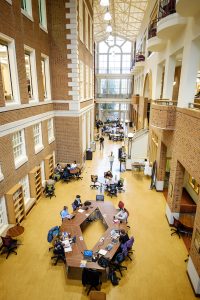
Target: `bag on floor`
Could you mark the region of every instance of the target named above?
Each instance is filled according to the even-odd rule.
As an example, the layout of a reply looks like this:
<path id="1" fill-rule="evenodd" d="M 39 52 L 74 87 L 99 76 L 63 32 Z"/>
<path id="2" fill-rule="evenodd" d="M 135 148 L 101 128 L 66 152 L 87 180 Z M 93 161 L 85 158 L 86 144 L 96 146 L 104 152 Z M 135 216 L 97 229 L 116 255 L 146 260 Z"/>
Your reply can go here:
<path id="1" fill-rule="evenodd" d="M 109 273 L 109 278 L 113 286 L 117 286 L 119 283 L 120 278 L 118 278 L 115 271 L 111 269 Z"/>

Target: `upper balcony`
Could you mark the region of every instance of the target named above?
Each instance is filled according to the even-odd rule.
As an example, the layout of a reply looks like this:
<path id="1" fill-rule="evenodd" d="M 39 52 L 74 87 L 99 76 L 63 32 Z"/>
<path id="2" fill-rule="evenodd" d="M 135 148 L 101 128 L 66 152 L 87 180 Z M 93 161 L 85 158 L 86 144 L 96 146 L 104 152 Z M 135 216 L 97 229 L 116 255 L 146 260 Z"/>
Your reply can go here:
<path id="1" fill-rule="evenodd" d="M 192 17 L 197 16 L 200 10 L 200 4 L 199 0 L 177 0 L 176 3 L 176 10 L 181 16 L 186 17 Z"/>
<path id="2" fill-rule="evenodd" d="M 166 99 L 161 99 L 153 101 L 151 108 L 151 126 L 161 129 L 166 130 L 173 130 L 175 129 L 176 115 L 176 111 L 177 101 L 170 101 Z"/>
<path id="3" fill-rule="evenodd" d="M 132 98 L 132 102 L 130 103 L 134 104 L 132 105 L 137 104 L 138 106 L 140 97 L 139 95 L 133 95 Z"/>
<path id="4" fill-rule="evenodd" d="M 147 50 L 153 52 L 159 52 L 163 50 L 166 44 L 166 41 L 161 39 L 157 37 L 157 19 L 150 21 L 150 23 L 148 29 L 148 35 L 147 46 Z"/>
<path id="5" fill-rule="evenodd" d="M 134 74 L 136 74 L 144 68 L 145 64 L 145 57 L 144 53 L 140 52 L 137 52 L 134 59 L 133 59 L 132 63 L 131 72 Z"/>
<path id="6" fill-rule="evenodd" d="M 179 35 L 181 29 L 185 26 L 187 21 L 186 18 L 180 16 L 176 11 L 176 0 L 160 0 L 158 16 L 159 22 L 158 20 L 157 27 L 157 34 L 158 38 L 163 39 L 170 39 L 174 38 Z"/>

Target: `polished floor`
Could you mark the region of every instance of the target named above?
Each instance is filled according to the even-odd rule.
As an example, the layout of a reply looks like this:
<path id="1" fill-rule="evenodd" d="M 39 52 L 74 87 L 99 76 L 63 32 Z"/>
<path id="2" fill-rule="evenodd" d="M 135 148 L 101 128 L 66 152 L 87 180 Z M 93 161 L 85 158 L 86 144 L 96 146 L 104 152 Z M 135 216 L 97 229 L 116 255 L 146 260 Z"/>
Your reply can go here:
<path id="1" fill-rule="evenodd" d="M 165 208 L 166 202 L 162 193 L 158 193 L 154 190 L 149 190 L 149 179 L 140 174 L 135 174 L 130 170 L 120 174 L 125 180 L 125 186 L 126 192 L 119 194 L 117 198 L 105 196 L 105 201 L 111 201 L 116 207 L 119 200 L 124 201 L 130 213 L 129 223 L 131 227 L 129 234 L 135 237 L 133 261 L 124 262 L 128 268 L 121 280 L 119 286 L 113 287 L 109 281 L 102 284 L 102 291 L 106 291 L 107 299 L 116 300 L 124 299 L 129 300 L 185 300 L 196 299 L 186 273 L 187 264 L 183 261 L 187 256 L 187 251 L 183 241 L 176 236 L 171 237 L 170 230 L 165 214 Z M 83 175 L 83 180 L 68 183 L 57 182 L 56 187 L 56 198 L 48 199 L 43 198 L 31 210 L 23 224 L 25 231 L 21 238 L 23 245 L 19 246 L 17 256 L 11 254 L 7 261 L 4 256 L 0 256 L 0 300 L 67 300 L 88 299 L 80 281 L 67 279 L 64 265 L 60 263 L 56 267 L 51 264 L 51 254 L 48 250 L 47 233 L 52 226 L 60 225 L 61 221 L 59 213 L 63 206 L 67 204 L 70 208 L 76 194 L 81 194 L 82 201 L 95 199 L 97 191 L 90 189 L 90 174 L 99 174 L 99 181 L 103 180 L 103 174 L 109 167 L 108 156 L 111 150 L 114 151 L 115 158 L 113 170 L 115 175 L 119 176 L 119 163 L 117 157 L 120 142 L 112 142 L 105 139 L 105 148 L 100 151 L 98 146 L 92 161 L 86 161 L 86 165 Z M 95 228 L 87 230 L 85 238 L 87 243 L 91 245 L 93 239 L 99 239 L 98 229 L 102 224 L 95 223 Z"/>

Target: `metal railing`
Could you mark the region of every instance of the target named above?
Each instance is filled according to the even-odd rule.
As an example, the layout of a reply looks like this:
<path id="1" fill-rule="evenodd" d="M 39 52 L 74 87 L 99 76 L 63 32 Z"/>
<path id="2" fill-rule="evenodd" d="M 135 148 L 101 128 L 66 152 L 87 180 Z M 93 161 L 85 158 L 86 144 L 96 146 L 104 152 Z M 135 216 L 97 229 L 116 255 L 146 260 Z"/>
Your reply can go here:
<path id="1" fill-rule="evenodd" d="M 160 0 L 158 15 L 158 20 L 160 20 L 171 14 L 176 13 L 176 0 Z"/>
<path id="2" fill-rule="evenodd" d="M 188 103 L 188 108 L 195 109 L 200 109 L 200 103 Z"/>
<path id="3" fill-rule="evenodd" d="M 118 98 L 125 99 L 130 99 L 132 95 L 133 94 L 107 94 L 97 93 L 96 96 L 96 98 L 112 98 L 112 99 L 116 98 L 120 99 Z"/>
<path id="4" fill-rule="evenodd" d="M 177 106 L 177 101 L 176 100 L 162 99 L 156 99 L 158 100 L 153 100 L 153 104 L 161 105 L 170 106 Z"/>
<path id="5" fill-rule="evenodd" d="M 148 28 L 148 39 L 149 39 L 156 36 L 157 34 L 157 21 L 159 20 L 155 19 L 151 21 Z"/>

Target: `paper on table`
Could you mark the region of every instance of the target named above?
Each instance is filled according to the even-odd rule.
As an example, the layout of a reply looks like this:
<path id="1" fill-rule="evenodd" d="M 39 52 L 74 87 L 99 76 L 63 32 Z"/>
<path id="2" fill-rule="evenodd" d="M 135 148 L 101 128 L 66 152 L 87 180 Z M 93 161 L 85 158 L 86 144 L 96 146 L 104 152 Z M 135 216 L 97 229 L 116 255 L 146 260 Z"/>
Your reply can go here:
<path id="1" fill-rule="evenodd" d="M 80 267 L 85 267 L 87 263 L 87 261 L 85 260 L 81 260 L 80 265 Z"/>
<path id="2" fill-rule="evenodd" d="M 65 247 L 64 250 L 66 252 L 71 252 L 72 250 L 72 248 L 70 247 Z"/>
<path id="3" fill-rule="evenodd" d="M 61 242 L 64 244 L 64 247 L 69 247 L 70 245 L 70 241 L 67 239 Z"/>
<path id="4" fill-rule="evenodd" d="M 88 215 L 90 214 L 85 214 L 86 217 L 90 216 Z"/>
<path id="5" fill-rule="evenodd" d="M 86 210 L 81 209 L 78 209 L 78 212 L 82 213 Z"/>
<path id="6" fill-rule="evenodd" d="M 107 253 L 107 251 L 103 249 L 100 249 L 98 253 L 102 255 L 106 255 Z"/>
<path id="7" fill-rule="evenodd" d="M 78 238 L 81 240 L 83 240 L 83 237 L 81 236 Z"/>

